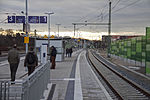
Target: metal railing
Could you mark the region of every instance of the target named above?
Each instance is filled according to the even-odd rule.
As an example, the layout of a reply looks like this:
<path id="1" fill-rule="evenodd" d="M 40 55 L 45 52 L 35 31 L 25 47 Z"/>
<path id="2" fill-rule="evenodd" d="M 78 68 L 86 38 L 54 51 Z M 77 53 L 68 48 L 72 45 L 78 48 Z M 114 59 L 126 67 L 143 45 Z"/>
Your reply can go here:
<path id="1" fill-rule="evenodd" d="M 40 100 L 38 99 L 42 98 L 44 90 L 46 89 L 48 84 L 50 81 L 50 62 L 45 63 L 47 64 L 41 66 L 35 71 L 26 79 L 24 81 L 22 84 L 22 92 L 23 92 L 22 96 L 22 100 Z"/>
<path id="2" fill-rule="evenodd" d="M 40 66 L 29 76 L 21 81 L 17 82 L 14 83 L 16 84 L 10 85 L 10 81 L 0 81 L 0 100 L 40 100 L 42 97 L 45 89 L 47 89 L 47 86 L 50 81 L 50 63 L 49 61 L 45 64 Z"/>
<path id="3" fill-rule="evenodd" d="M 0 100 L 4 100 L 8 99 L 9 95 L 9 87 L 10 85 L 8 81 L 1 81 L 0 84 Z M 7 98 L 6 99 L 6 97 L 7 97 Z"/>

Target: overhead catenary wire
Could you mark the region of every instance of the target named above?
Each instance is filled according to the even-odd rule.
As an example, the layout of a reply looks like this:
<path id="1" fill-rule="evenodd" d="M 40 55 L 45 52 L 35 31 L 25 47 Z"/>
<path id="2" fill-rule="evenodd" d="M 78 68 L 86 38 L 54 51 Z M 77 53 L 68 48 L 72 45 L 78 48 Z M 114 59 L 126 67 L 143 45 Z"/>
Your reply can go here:
<path id="1" fill-rule="evenodd" d="M 115 13 L 126 8 L 135 4 L 138 2 L 142 1 L 141 0 L 137 0 L 134 2 L 130 3 L 130 4 L 119 9 L 112 12 L 113 13 Z"/>
<path id="2" fill-rule="evenodd" d="M 100 16 L 101 17 L 101 21 L 100 22 L 104 21 L 104 19 L 108 16 L 108 12 L 107 14 L 103 14 L 106 12 L 102 12 L 107 8 L 105 7 L 108 7 L 107 3 L 103 8 L 100 14 L 93 18 L 91 18 L 87 20 L 85 20 L 86 22 L 89 21 L 95 21 L 99 20 Z M 142 0 L 137 0 L 127 5 L 116 10 L 112 11 L 112 15 L 117 12 L 126 8 L 128 8 L 128 7 L 133 5 Z M 116 8 L 120 2 L 120 1 L 124 1 L 122 0 L 118 0 L 113 6 L 111 9 L 112 9 L 112 10 Z M 78 28 L 78 31 L 81 27 L 82 28 L 86 26 L 82 26 Z M 93 20 L 94 19 L 96 20 Z"/>
<path id="3" fill-rule="evenodd" d="M 103 14 L 106 9 L 106 7 L 109 5 L 105 4 L 106 5 L 102 7 L 104 8 L 100 8 L 102 9 L 99 15 L 95 16 L 97 17 L 101 17 L 102 21 L 103 19 Z M 83 21 L 85 22 L 89 21 L 95 18 L 96 17 L 92 18 L 94 17 L 91 18 Z M 77 28 L 79 30 L 81 28 L 86 27 L 84 26 L 79 26 L 81 27 Z M 87 17 L 89 14 L 84 17 L 82 17 L 82 19 Z M 91 12 L 90 14 L 92 14 Z M 81 20 L 81 19 L 80 18 L 80 20 Z"/>

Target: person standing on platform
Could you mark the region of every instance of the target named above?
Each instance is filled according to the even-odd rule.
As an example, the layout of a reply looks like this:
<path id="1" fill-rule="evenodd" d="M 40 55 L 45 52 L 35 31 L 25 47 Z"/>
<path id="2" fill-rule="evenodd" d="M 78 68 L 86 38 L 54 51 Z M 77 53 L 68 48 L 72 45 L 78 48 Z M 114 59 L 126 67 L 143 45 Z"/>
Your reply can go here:
<path id="1" fill-rule="evenodd" d="M 72 46 L 69 50 L 69 57 L 73 56 L 72 55 L 72 51 L 73 53 L 72 48 Z"/>
<path id="2" fill-rule="evenodd" d="M 11 79 L 12 84 L 15 80 L 15 78 L 18 67 L 20 60 L 19 52 L 18 52 L 16 44 L 15 43 L 13 47 L 8 53 L 8 61 L 10 65 Z"/>
<path id="3" fill-rule="evenodd" d="M 57 52 L 56 48 L 53 46 L 51 46 L 51 47 L 50 60 L 52 64 L 51 67 L 51 69 L 55 69 L 56 64 L 55 63 L 56 56 Z"/>
<path id="4" fill-rule="evenodd" d="M 28 76 L 34 71 L 36 66 L 38 66 L 38 58 L 36 54 L 33 50 L 33 47 L 31 47 L 30 50 L 26 55 L 24 63 L 24 67 L 26 67 L 27 65 L 28 71 Z"/>
<path id="5" fill-rule="evenodd" d="M 67 58 L 68 54 L 69 49 L 67 47 L 66 49 L 66 56 Z"/>

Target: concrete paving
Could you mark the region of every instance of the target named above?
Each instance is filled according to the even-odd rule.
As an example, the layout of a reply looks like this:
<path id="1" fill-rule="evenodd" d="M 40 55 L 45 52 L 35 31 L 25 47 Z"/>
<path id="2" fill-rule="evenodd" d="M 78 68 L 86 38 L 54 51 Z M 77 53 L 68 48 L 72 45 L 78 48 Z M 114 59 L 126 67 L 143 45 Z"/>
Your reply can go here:
<path id="1" fill-rule="evenodd" d="M 7 60 L 3 61 L 1 61 L 0 64 L 0 80 L 10 80 L 10 66 Z M 20 60 L 20 62 L 17 70 L 16 77 L 17 80 L 22 78 L 23 75 L 27 74 L 27 70 L 26 72 L 24 65 L 24 61 L 25 57 L 21 57 Z"/>
<path id="2" fill-rule="evenodd" d="M 65 56 L 65 60 L 62 62 L 57 62 L 56 69 L 52 70 L 51 71 L 51 82 L 56 85 L 55 92 L 54 90 L 53 100 L 111 100 L 111 98 L 103 86 L 97 78 L 87 61 L 85 55 L 86 54 L 85 51 L 79 51 L 72 54 L 74 55 L 70 58 L 66 58 Z M 72 70 L 74 69 L 75 71 Z"/>
<path id="3" fill-rule="evenodd" d="M 86 53 L 87 52 L 83 51 L 79 59 L 80 67 L 81 81 L 82 87 L 83 99 L 86 100 L 111 100 L 111 98 L 101 83 L 98 79 L 95 74 L 91 68 L 91 67 L 88 63 L 86 59 Z"/>

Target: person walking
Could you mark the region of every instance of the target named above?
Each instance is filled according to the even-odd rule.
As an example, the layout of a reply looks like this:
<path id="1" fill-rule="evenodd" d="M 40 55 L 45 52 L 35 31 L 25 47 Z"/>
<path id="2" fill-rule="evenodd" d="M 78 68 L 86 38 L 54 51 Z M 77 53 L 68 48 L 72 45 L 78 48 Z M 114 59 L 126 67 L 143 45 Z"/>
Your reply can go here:
<path id="1" fill-rule="evenodd" d="M 33 47 L 31 47 L 30 50 L 26 55 L 24 63 L 24 67 L 27 67 L 28 69 L 28 76 L 34 71 L 36 66 L 38 66 L 38 58 L 36 54 L 33 50 Z"/>
<path id="2" fill-rule="evenodd" d="M 73 56 L 72 55 L 72 51 L 73 53 L 72 48 L 72 46 L 69 50 L 69 57 Z"/>
<path id="3" fill-rule="evenodd" d="M 15 80 L 16 74 L 20 60 L 19 52 L 17 51 L 17 47 L 15 43 L 13 47 L 8 53 L 8 61 L 10 65 L 11 79 L 12 84 Z"/>
<path id="4" fill-rule="evenodd" d="M 55 63 L 56 56 L 57 52 L 56 48 L 53 46 L 51 48 L 51 52 L 50 57 L 51 55 L 50 59 L 52 64 L 51 67 L 51 69 L 55 69 L 56 64 Z"/>

